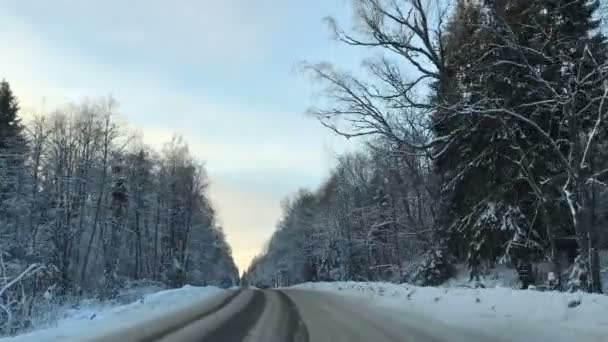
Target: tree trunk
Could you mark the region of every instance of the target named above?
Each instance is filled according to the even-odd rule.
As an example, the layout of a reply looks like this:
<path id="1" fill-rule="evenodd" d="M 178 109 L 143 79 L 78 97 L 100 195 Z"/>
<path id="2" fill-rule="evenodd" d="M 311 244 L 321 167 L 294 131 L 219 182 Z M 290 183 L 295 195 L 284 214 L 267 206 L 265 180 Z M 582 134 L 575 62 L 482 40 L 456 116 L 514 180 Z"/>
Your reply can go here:
<path id="1" fill-rule="evenodd" d="M 91 251 L 99 223 L 103 198 L 107 177 L 108 156 L 110 151 L 110 146 L 112 139 L 110 116 L 108 114 L 105 118 L 103 136 L 103 155 L 102 168 L 103 168 L 101 181 L 100 183 L 95 213 L 92 231 L 87 244 L 87 247 L 80 274 L 81 278 L 80 281 L 82 286 L 84 285 Z"/>
<path id="2" fill-rule="evenodd" d="M 153 271 L 153 278 L 158 281 L 159 273 L 159 255 L 158 251 L 159 233 L 160 217 L 161 203 L 159 195 L 157 198 L 157 205 L 155 225 L 154 234 L 154 248 Z"/>
<path id="3" fill-rule="evenodd" d="M 135 258 L 135 262 L 134 279 L 138 280 L 140 275 L 141 261 L 141 246 L 142 248 L 141 242 L 140 219 L 140 213 L 138 207 L 135 211 L 135 231 L 136 239 Z"/>
<path id="4" fill-rule="evenodd" d="M 557 251 L 556 242 L 557 238 L 555 234 L 554 225 L 551 219 L 551 217 L 544 203 L 540 205 L 545 223 L 550 249 L 550 257 L 552 268 L 557 282 L 556 287 L 559 291 L 563 290 L 562 273 L 561 265 Z"/>
<path id="5" fill-rule="evenodd" d="M 601 274 L 598 250 L 593 246 L 590 250 L 590 261 L 591 283 L 591 292 L 596 293 L 603 293 L 602 285 L 601 280 Z"/>
<path id="6" fill-rule="evenodd" d="M 107 174 L 106 166 L 107 160 L 107 153 L 104 161 L 102 179 L 100 185 L 94 218 L 94 220 L 91 234 L 88 241 L 86 250 L 85 255 L 81 269 L 80 277 L 81 290 L 84 286 L 85 281 L 90 255 L 97 230 L 99 222 L 101 211 L 102 202 Z"/>
<path id="7" fill-rule="evenodd" d="M 590 292 L 601 293 L 602 291 L 601 278 L 599 260 L 599 255 L 597 249 L 597 244 L 598 240 L 594 233 L 596 229 L 592 225 L 591 210 L 584 199 L 580 204 L 575 216 L 576 218 L 576 231 L 579 250 L 579 254 L 583 259 L 587 267 L 589 273 L 587 281 L 584 285 Z"/>

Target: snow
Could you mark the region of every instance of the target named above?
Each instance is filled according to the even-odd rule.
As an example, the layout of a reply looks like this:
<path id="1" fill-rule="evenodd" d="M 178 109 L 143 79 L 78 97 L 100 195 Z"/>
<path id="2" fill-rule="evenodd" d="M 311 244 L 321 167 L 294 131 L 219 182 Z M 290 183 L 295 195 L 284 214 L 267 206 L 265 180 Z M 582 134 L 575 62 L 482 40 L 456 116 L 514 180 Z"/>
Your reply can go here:
<path id="1" fill-rule="evenodd" d="M 64 317 L 58 320 L 55 327 L 35 331 L 26 334 L 8 338 L 0 338 L 1 342 L 73 341 L 82 339 L 93 331 L 98 335 L 104 331 L 114 331 L 165 315 L 173 311 L 179 310 L 189 306 L 193 303 L 207 300 L 223 293 L 225 290 L 215 287 L 196 287 L 187 285 L 181 288 L 162 291 L 144 295 L 141 299 L 126 305 L 113 305 L 105 303 L 91 303 L 83 305 L 78 309 L 64 311 Z"/>
<path id="2" fill-rule="evenodd" d="M 520 288 L 521 284 L 518 275 L 514 269 L 502 264 L 498 264 L 492 269 L 480 274 L 480 281 L 474 283 L 470 282 L 470 270 L 466 264 L 461 263 L 455 265 L 455 273 L 453 277 L 449 279 L 439 287 L 447 288 L 462 287 L 467 288 L 478 287 L 476 284 L 482 285 L 483 287 L 490 288 L 499 287 Z"/>
<path id="3" fill-rule="evenodd" d="M 482 289 L 418 287 L 412 285 L 370 282 L 336 282 L 334 283 L 307 283 L 295 286 L 297 288 L 334 292 L 347 296 L 356 297 L 373 305 L 378 305 L 406 319 L 421 317 L 428 323 L 437 320 L 454 327 L 472 329 L 495 336 L 502 341 L 550 341 L 554 342 L 587 341 L 608 341 L 608 296 L 584 293 L 542 292 L 531 290 L 518 290 L 500 287 Z"/>
<path id="4" fill-rule="evenodd" d="M 600 264 L 600 268 L 602 277 L 603 293 L 608 294 L 608 250 L 600 250 L 599 252 Z"/>

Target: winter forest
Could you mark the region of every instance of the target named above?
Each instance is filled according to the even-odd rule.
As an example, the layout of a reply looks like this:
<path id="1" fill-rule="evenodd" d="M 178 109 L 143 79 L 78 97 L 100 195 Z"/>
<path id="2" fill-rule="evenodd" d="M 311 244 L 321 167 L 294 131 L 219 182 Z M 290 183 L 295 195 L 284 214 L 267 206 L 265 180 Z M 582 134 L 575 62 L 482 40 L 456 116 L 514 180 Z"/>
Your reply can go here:
<path id="1" fill-rule="evenodd" d="M 121 290 L 134 286 L 146 284 L 162 287 L 179 287 L 185 284 L 229 287 L 238 283 L 238 273 L 222 229 L 216 221 L 213 207 L 206 193 L 209 182 L 204 165 L 191 157 L 186 143 L 176 136 L 159 152 L 143 144 L 137 135 L 129 132 L 121 122 L 115 100 L 107 98 L 62 107 L 47 115 L 35 115 L 27 122 L 21 119 L 18 99 L 4 80 L 0 85 L 0 235 L 0 331 L 2 335 L 14 333 L 28 328 L 30 316 L 43 311 L 51 305 L 59 305 L 80 298 L 115 299 Z"/>
<path id="2" fill-rule="evenodd" d="M 241 277 L 208 191 L 211 182 L 204 163 L 191 155 L 187 143 L 177 135 L 158 150 L 143 143 L 143 137 L 122 120 L 118 103 L 110 97 L 60 106 L 44 114 L 24 111 L 7 78 L 0 85 L 0 337 L 32 330 L 36 314 L 87 300 L 117 303 L 130 288 L 174 289 L 186 285 L 280 287 L 308 282 L 369 281 L 439 286 L 455 278 L 463 268 L 471 288 L 484 287 L 483 280 L 500 266 L 516 274 L 518 288 L 545 291 L 605 293 L 608 287 L 608 0 L 350 0 L 355 25 L 325 19 L 336 43 L 367 54 L 356 68 L 315 61 L 297 64 L 318 90 L 318 97 L 306 115 L 330 134 L 355 141 L 359 149 L 337 156 L 329 173 L 318 188 L 300 190 L 283 199 L 280 219 L 271 238 Z"/>
<path id="3" fill-rule="evenodd" d="M 376 281 L 407 282 L 420 285 L 439 285 L 455 275 L 455 265 L 466 265 L 473 284 L 499 264 L 515 270 L 521 286 L 549 290 L 602 292 L 602 278 L 608 271 L 600 266 L 600 256 L 608 247 L 608 46 L 604 30 L 605 2 L 596 0 L 465 0 L 443 1 L 405 0 L 353 0 L 357 27 L 349 30 L 333 19 L 327 19 L 337 41 L 354 49 L 365 49 L 373 53 L 358 70 L 347 70 L 325 63 L 306 63 L 303 69 L 322 87 L 320 105 L 310 109 L 310 115 L 339 136 L 363 141 L 364 150 L 342 156 L 320 188 L 301 190 L 284 201 L 283 216 L 264 252 L 255 259 L 243 280 L 258 286 L 283 286 L 308 281 Z"/>

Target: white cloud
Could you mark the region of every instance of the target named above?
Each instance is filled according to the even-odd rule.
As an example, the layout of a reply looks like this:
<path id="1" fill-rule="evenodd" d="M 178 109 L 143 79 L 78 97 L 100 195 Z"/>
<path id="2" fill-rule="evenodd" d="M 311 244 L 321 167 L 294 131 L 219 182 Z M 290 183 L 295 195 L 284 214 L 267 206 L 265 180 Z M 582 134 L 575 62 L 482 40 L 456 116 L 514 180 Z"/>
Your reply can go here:
<path id="1" fill-rule="evenodd" d="M 129 54 L 146 55 L 150 60 L 163 61 L 179 61 L 183 63 L 205 63 L 212 59 L 238 58 L 244 60 L 263 55 L 272 37 L 280 28 L 279 20 L 285 7 L 281 2 L 267 0 L 257 1 L 221 0 L 177 0 L 173 1 L 157 0 L 117 0 L 95 1 L 66 0 L 25 2 L 18 0 L 6 0 L 0 6 L 12 11 L 14 15 L 34 26 L 44 24 L 49 30 L 44 33 L 51 37 L 61 36 L 75 43 L 91 46 L 100 53 L 116 52 L 115 59 L 126 59 Z M 264 15 L 250 15 L 255 10 L 261 8 Z M 36 23 L 37 16 L 42 19 L 43 23 Z"/>
<path id="2" fill-rule="evenodd" d="M 25 111 L 40 110 L 42 99 L 46 98 L 45 110 L 51 110 L 58 104 L 81 101 L 86 97 L 93 97 L 113 93 L 119 102 L 126 120 L 143 131 L 145 141 L 159 147 L 175 132 L 181 133 L 189 144 L 194 155 L 206 161 L 213 183 L 210 193 L 219 213 L 239 266 L 245 267 L 253 255 L 258 253 L 264 242 L 270 235 L 280 214 L 280 197 L 287 194 L 276 194 L 279 184 L 309 185 L 311 179 L 319 179 L 331 163 L 331 159 L 324 151 L 325 131 L 310 119 L 291 113 L 260 112 L 242 105 L 217 104 L 206 98 L 205 94 L 189 93 L 167 86 L 169 82 L 157 73 L 126 69 L 97 62 L 81 51 L 65 49 L 41 37 L 28 21 L 3 11 L 0 4 L 0 40 L 3 46 L 0 56 L 3 75 L 11 84 Z M 191 17 L 185 16 L 179 27 L 168 29 L 182 31 L 191 25 L 195 25 L 197 18 L 208 17 L 207 28 L 219 25 L 226 34 L 227 45 L 237 44 L 251 33 L 256 36 L 254 27 L 234 28 L 236 17 L 226 23 L 201 10 L 213 8 L 213 13 L 242 13 L 244 9 L 237 9 L 235 0 L 226 2 L 218 1 L 209 2 L 181 1 L 166 15 L 176 16 L 183 12 L 193 11 Z M 122 23 L 134 26 L 132 31 L 118 25 L 114 33 L 101 34 L 101 38 L 111 40 L 113 34 L 123 34 L 124 44 L 138 46 L 140 40 L 143 48 L 154 49 L 145 42 L 144 35 L 157 32 L 160 37 L 164 28 L 148 27 L 136 28 L 134 23 Z M 87 19 L 110 16 L 125 2 L 114 0 L 107 2 L 108 8 L 92 8 L 87 6 L 93 2 L 61 0 L 58 6 L 75 5 L 74 11 L 99 10 L 95 15 L 86 15 Z M 141 15 L 152 21 L 166 8 L 160 5 L 160 1 L 144 2 L 137 1 L 143 11 Z M 220 50 L 225 41 L 217 42 L 210 36 L 205 39 Z M 116 20 L 125 20 L 133 14 L 119 14 Z M 127 12 L 133 12 L 136 7 L 130 7 Z M 334 138 L 329 144 L 337 143 Z M 270 186 L 275 192 L 267 191 Z"/>

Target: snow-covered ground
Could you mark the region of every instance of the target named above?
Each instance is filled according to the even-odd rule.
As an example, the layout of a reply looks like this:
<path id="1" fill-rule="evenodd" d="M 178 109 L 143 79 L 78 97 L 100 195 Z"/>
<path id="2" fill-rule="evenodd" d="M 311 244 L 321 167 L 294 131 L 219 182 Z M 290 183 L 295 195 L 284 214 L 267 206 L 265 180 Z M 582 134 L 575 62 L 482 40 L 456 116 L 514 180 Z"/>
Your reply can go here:
<path id="1" fill-rule="evenodd" d="M 600 267 L 602 275 L 602 279 L 603 291 L 606 294 L 608 294 L 608 250 L 603 250 L 599 252 L 600 260 Z"/>
<path id="2" fill-rule="evenodd" d="M 55 326 L 10 338 L 0 338 L 0 342 L 27 342 L 50 341 L 79 341 L 85 336 L 89 336 L 93 333 L 100 334 L 106 331 L 113 331 L 145 321 L 154 319 L 189 306 L 194 302 L 200 302 L 211 298 L 226 291 L 216 287 L 201 287 L 185 286 L 179 289 L 166 290 L 154 293 L 145 294 L 141 299 L 126 305 L 95 303 L 84 303 L 77 309 L 67 310 L 58 314 L 62 316 L 57 322 Z"/>
<path id="3" fill-rule="evenodd" d="M 515 270 L 504 265 L 498 264 L 492 269 L 480 276 L 479 284 L 487 288 L 504 287 L 512 288 L 516 289 L 522 287 L 518 276 Z M 439 287 L 449 288 L 460 287 L 474 287 L 475 283 L 470 282 L 470 271 L 466 264 L 457 264 L 455 267 L 455 273 L 453 277 L 449 279 Z"/>
<path id="4" fill-rule="evenodd" d="M 354 296 L 362 300 L 372 302 L 403 317 L 404 320 L 422 315 L 427 317 L 430 325 L 434 319 L 451 326 L 475 329 L 513 341 L 562 341 L 566 342 L 577 341 L 608 341 L 608 296 L 583 293 L 540 292 L 532 290 L 516 290 L 502 287 L 479 289 L 418 287 L 405 284 L 346 282 L 334 283 L 308 283 L 295 286 L 299 288 L 333 292 L 348 296 Z"/>
<path id="5" fill-rule="evenodd" d="M 406 284 L 363 282 L 309 283 L 294 286 L 299 288 L 330 292 L 354 298 L 381 307 L 383 312 L 408 322 L 416 321 L 431 325 L 435 320 L 445 325 L 457 328 L 473 329 L 509 341 L 549 341 L 553 342 L 568 341 L 608 341 L 608 296 L 583 293 L 542 292 L 531 290 L 517 290 L 500 286 L 477 289 L 461 287 L 460 282 L 466 280 L 457 278 L 443 287 L 419 287 Z M 214 287 L 186 287 L 146 294 L 139 300 L 126 305 L 90 303 L 84 303 L 79 308 L 58 312 L 61 317 L 55 326 L 12 338 L 3 338 L 0 342 L 58 341 L 77 341 L 93 334 L 99 335 L 161 317 L 189 306 L 196 302 L 205 301 L 226 293 L 221 289 Z M 502 282 L 504 282 L 504 272 L 500 271 Z M 485 286 L 495 286 L 486 281 Z"/>

